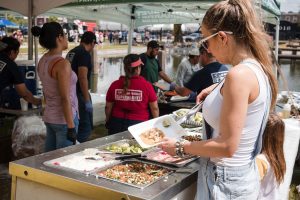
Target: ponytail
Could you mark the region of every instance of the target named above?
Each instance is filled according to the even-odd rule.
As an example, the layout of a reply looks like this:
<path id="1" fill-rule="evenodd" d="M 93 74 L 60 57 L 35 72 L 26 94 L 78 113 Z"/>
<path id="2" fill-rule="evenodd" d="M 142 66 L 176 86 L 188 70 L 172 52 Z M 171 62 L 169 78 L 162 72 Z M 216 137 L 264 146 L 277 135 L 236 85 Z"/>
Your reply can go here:
<path id="1" fill-rule="evenodd" d="M 135 75 L 140 75 L 136 73 L 138 72 L 137 71 L 138 65 L 137 67 L 133 67 L 132 68 L 131 63 L 135 62 L 141 58 L 136 54 L 130 54 L 126 56 L 125 57 L 123 61 L 125 74 L 125 80 L 123 84 L 123 93 L 126 94 L 130 85 L 130 79 Z"/>
<path id="2" fill-rule="evenodd" d="M 262 22 L 258 17 L 254 8 L 253 4 L 254 2 L 246 0 L 225 0 L 227 1 L 222 1 L 212 6 L 206 13 L 203 19 L 203 23 L 207 29 L 213 32 L 222 31 L 229 31 L 233 32 L 233 36 L 237 42 L 243 44 L 248 47 L 251 52 L 261 65 L 263 70 L 268 78 L 271 88 L 272 96 L 271 105 L 271 109 L 274 109 L 275 107 L 277 95 L 277 81 L 274 76 L 272 67 L 272 63 L 271 59 L 269 55 L 269 45 L 267 39 L 267 35 L 264 29 Z"/>

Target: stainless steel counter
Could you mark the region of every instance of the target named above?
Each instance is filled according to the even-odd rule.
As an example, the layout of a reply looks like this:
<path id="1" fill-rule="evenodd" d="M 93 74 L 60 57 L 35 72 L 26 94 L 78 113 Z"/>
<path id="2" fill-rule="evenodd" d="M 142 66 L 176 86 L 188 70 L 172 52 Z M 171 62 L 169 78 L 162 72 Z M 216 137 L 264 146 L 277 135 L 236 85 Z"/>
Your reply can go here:
<path id="1" fill-rule="evenodd" d="M 170 174 L 167 178 L 159 180 L 159 181 L 143 189 L 136 188 L 119 183 L 99 178 L 97 180 L 94 176 L 71 172 L 53 168 L 43 165 L 44 162 L 53 159 L 77 152 L 87 148 L 97 147 L 108 143 L 127 138 L 131 138 L 131 134 L 128 132 L 123 132 L 115 135 L 97 139 L 81 144 L 65 148 L 12 162 L 11 161 L 9 170 L 13 177 L 12 193 L 13 199 L 18 199 L 17 189 L 18 185 L 15 185 L 18 179 L 26 180 L 68 192 L 89 199 L 147 199 L 157 200 L 162 199 L 171 199 L 178 194 L 196 182 L 197 178 L 197 173 L 199 165 L 197 161 L 191 163 L 184 168 L 191 168 L 190 172 L 177 172 Z"/>

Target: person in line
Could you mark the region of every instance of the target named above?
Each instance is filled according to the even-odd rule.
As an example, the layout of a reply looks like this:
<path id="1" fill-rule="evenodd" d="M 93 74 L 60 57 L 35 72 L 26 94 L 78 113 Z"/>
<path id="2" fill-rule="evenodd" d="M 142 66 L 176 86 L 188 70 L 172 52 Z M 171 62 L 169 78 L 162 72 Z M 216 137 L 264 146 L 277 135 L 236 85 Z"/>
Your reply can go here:
<path id="1" fill-rule="evenodd" d="M 44 24 L 42 28 L 35 26 L 31 29 L 32 33 L 35 37 L 39 37 L 39 42 L 42 47 L 48 50 L 39 61 L 37 70 L 43 87 L 43 91 L 46 103 L 44 112 L 42 118 L 46 126 L 46 134 L 45 150 L 49 151 L 69 146 L 75 144 L 78 125 L 78 103 L 76 93 L 76 88 L 77 76 L 72 70 L 70 62 L 62 57 L 62 51 L 68 49 L 68 39 L 64 33 L 60 24 L 56 22 L 50 22 Z"/>
<path id="2" fill-rule="evenodd" d="M 201 46 L 199 49 L 200 54 L 200 58 L 199 61 L 201 65 L 203 68 L 193 74 L 191 78 L 188 82 L 184 84 L 184 88 L 176 85 L 174 88 L 178 95 L 185 96 L 191 95 L 189 99 L 194 102 L 198 93 L 199 95 L 201 91 L 206 88 L 216 83 L 218 83 L 224 79 L 228 71 L 228 68 L 224 65 L 218 62 L 212 54 L 207 52 L 205 48 Z"/>
<path id="3" fill-rule="evenodd" d="M 178 64 L 178 69 L 176 75 L 176 83 L 179 87 L 183 87 L 191 78 L 196 72 L 200 70 L 199 61 L 200 53 L 198 48 L 194 48 L 189 51 L 189 58 L 187 59 L 183 59 L 179 65 Z"/>
<path id="4" fill-rule="evenodd" d="M 142 53 L 140 56 L 143 63 L 142 68 L 141 76 L 142 76 L 148 81 L 152 84 L 158 82 L 160 76 L 160 78 L 161 78 L 168 83 L 169 83 L 173 86 L 172 87 L 176 84 L 171 82 L 172 81 L 162 69 L 157 58 L 156 58 L 158 54 L 159 50 L 159 45 L 157 41 L 153 40 L 147 43 L 147 49 L 146 53 Z M 158 88 L 155 86 L 153 86 L 156 92 L 157 92 Z"/>
<path id="5" fill-rule="evenodd" d="M 82 36 L 81 40 L 80 45 L 70 50 L 66 56 L 66 59 L 70 61 L 72 69 L 76 74 L 78 78 L 76 90 L 78 100 L 79 120 L 77 139 L 80 143 L 87 141 L 90 135 L 93 128 L 93 107 L 91 97 L 89 91 L 90 88 L 89 85 L 92 69 L 92 62 L 90 53 L 92 52 L 95 46 L 96 42 L 96 37 L 93 32 L 87 31 Z"/>
<path id="6" fill-rule="evenodd" d="M 260 200 L 280 200 L 281 198 L 279 191 L 279 185 L 283 182 L 286 169 L 286 164 L 284 155 L 283 148 L 285 129 L 285 125 L 283 121 L 279 116 L 274 113 L 270 113 L 263 136 L 262 150 L 260 154 L 256 158 L 256 163 L 257 163 L 261 179 L 261 183 L 259 197 Z"/>
<path id="7" fill-rule="evenodd" d="M 151 115 L 155 118 L 159 116 L 159 112 L 156 94 L 155 93 L 150 83 L 140 76 L 142 62 L 140 58 L 137 54 L 128 54 L 123 60 L 125 75 L 120 77 L 119 80 L 114 81 L 109 88 L 106 97 L 106 104 L 105 108 L 106 120 L 106 125 L 108 129 L 108 134 L 114 134 L 119 132 L 126 131 L 129 126 L 145 121 L 149 120 L 150 116 L 149 109 L 150 108 Z"/>
<path id="8" fill-rule="evenodd" d="M 23 98 L 30 103 L 34 104 L 35 105 L 41 105 L 41 99 L 37 98 L 34 97 L 30 91 L 29 91 L 24 82 L 24 77 L 21 72 L 18 68 L 19 68 L 15 62 L 14 61 L 17 57 L 19 52 L 20 44 L 18 40 L 16 38 L 12 37 L 5 37 L 1 39 L 0 52 L 0 103 L 5 102 L 4 98 L 8 98 L 5 91 L 9 88 L 13 86 L 17 92 L 19 96 Z"/>
<path id="9" fill-rule="evenodd" d="M 191 142 L 183 140 L 166 139 L 161 145 L 162 149 L 172 155 L 184 156 L 188 154 L 202 156 L 198 176 L 197 200 L 212 199 L 258 199 L 260 185 L 258 170 L 255 161 L 255 156 L 261 152 L 261 146 L 263 131 L 269 115 L 269 110 L 275 108 L 277 93 L 277 83 L 272 70 L 272 63 L 268 51 L 269 47 L 263 26 L 256 13 L 252 1 L 238 0 L 226 0 L 217 3 L 207 10 L 202 22 L 201 30 L 204 38 L 200 42 L 208 51 L 214 55 L 219 62 L 233 65 L 224 80 L 205 89 L 197 96 L 196 103 L 205 99 L 203 106 L 203 117 L 210 128 L 205 127 L 204 141 Z"/>

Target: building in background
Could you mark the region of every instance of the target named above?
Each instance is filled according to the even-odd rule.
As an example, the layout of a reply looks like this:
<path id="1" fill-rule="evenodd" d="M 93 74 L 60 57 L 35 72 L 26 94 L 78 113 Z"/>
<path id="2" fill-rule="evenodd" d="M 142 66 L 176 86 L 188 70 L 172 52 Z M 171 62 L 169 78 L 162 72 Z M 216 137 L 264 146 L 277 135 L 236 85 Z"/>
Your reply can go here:
<path id="1" fill-rule="evenodd" d="M 279 39 L 282 40 L 300 39 L 300 13 L 290 12 L 286 13 L 282 13 L 280 19 L 280 26 Z M 266 29 L 269 34 L 275 39 L 275 36 L 276 26 L 272 24 L 268 24 L 267 22 L 266 27 Z"/>

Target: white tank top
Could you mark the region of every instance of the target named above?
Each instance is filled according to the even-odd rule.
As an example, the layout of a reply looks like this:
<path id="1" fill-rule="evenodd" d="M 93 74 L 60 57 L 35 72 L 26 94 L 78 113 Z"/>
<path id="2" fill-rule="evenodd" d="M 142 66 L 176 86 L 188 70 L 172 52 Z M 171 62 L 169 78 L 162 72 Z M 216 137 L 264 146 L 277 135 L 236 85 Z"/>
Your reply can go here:
<path id="1" fill-rule="evenodd" d="M 211 158 L 211 161 L 218 165 L 227 166 L 242 166 L 247 164 L 251 162 L 252 158 L 252 153 L 255 148 L 255 144 L 259 134 L 259 132 L 263 118 L 267 103 L 267 86 L 268 82 L 266 82 L 267 78 L 261 68 L 260 64 L 256 60 L 252 59 L 247 59 L 240 63 L 242 63 L 251 69 L 255 74 L 257 78 L 259 85 L 259 94 L 257 98 L 250 104 L 248 104 L 248 108 L 246 117 L 242 131 L 239 144 L 237 150 L 231 158 L 217 157 Z M 215 138 L 219 135 L 220 131 L 220 120 L 221 108 L 223 101 L 223 97 L 220 92 L 225 80 L 223 80 L 211 94 L 207 96 L 204 102 L 203 109 L 203 114 L 204 118 L 209 125 L 213 128 L 213 133 L 212 137 Z"/>

